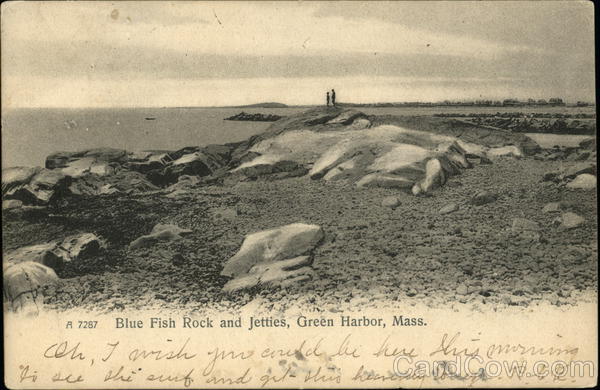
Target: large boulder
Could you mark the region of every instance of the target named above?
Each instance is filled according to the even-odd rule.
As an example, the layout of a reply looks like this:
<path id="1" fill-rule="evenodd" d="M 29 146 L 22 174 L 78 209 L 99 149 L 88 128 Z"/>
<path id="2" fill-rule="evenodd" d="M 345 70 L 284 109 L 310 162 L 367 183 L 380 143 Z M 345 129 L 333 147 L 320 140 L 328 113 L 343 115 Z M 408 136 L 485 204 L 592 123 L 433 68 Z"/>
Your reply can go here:
<path id="1" fill-rule="evenodd" d="M 83 156 L 83 152 L 56 152 L 46 157 L 45 164 L 46 169 L 52 169 L 63 168 L 67 167 L 68 163 L 74 159 L 79 158 Z"/>
<path id="2" fill-rule="evenodd" d="M 11 310 L 18 312 L 25 312 L 25 314 L 37 314 L 43 302 L 42 287 L 55 283 L 58 279 L 56 273 L 50 268 L 36 262 L 28 261 L 16 264 L 9 264 L 3 268 L 3 291 L 4 301 Z"/>
<path id="3" fill-rule="evenodd" d="M 16 264 L 24 262 L 33 262 L 42 264 L 55 270 L 63 264 L 91 256 L 98 253 L 106 247 L 104 241 L 92 233 L 84 233 L 75 235 L 69 236 L 61 240 L 55 240 L 50 242 L 19 248 L 4 255 L 4 262 L 10 264 Z"/>
<path id="4" fill-rule="evenodd" d="M 349 126 L 336 126 L 347 122 L 347 118 L 354 120 L 353 115 L 343 113 L 329 120 L 325 126 L 331 127 L 326 131 L 320 127 L 283 131 L 268 138 L 264 136 L 250 147 L 249 151 L 259 154 L 254 158 L 241 164 L 232 171 L 252 172 L 253 175 L 268 174 L 278 162 L 291 161 L 307 166 L 313 165 L 309 173 L 311 179 L 338 180 L 345 180 L 359 187 L 377 187 L 398 188 L 418 195 L 430 192 L 444 184 L 449 177 L 460 173 L 462 169 L 470 168 L 471 164 L 466 157 L 466 152 L 461 146 L 456 138 L 388 125 L 383 125 L 366 129 L 356 129 Z"/>
<path id="5" fill-rule="evenodd" d="M 21 201 L 27 205 L 46 205 L 63 194 L 67 192 L 67 188 L 71 180 L 71 178 L 56 170 L 38 169 L 9 169 L 6 175 L 6 183 L 5 180 L 5 173 L 3 170 L 3 199 L 16 199 Z"/>
<path id="6" fill-rule="evenodd" d="M 40 172 L 41 168 L 37 167 L 13 167 L 9 168 L 2 169 L 2 193 L 3 197 L 7 194 L 29 183 L 36 174 Z"/>
<path id="7" fill-rule="evenodd" d="M 225 276 L 234 277 L 238 277 L 249 272 L 251 268 L 260 263 L 270 263 L 309 254 L 323 238 L 323 230 L 317 225 L 312 225 L 300 223 L 292 224 L 269 230 L 251 234 L 246 237 L 238 253 L 228 260 L 225 264 L 221 274 Z"/>
<path id="8" fill-rule="evenodd" d="M 167 186 L 177 182 L 179 177 L 183 175 L 198 176 L 202 177 L 210 175 L 226 166 L 229 162 L 232 151 L 232 147 L 225 145 L 210 145 L 205 147 L 187 147 L 174 152 L 168 153 L 161 161 L 165 164 L 164 168 L 150 170 L 146 172 L 147 177 L 156 185 Z"/>

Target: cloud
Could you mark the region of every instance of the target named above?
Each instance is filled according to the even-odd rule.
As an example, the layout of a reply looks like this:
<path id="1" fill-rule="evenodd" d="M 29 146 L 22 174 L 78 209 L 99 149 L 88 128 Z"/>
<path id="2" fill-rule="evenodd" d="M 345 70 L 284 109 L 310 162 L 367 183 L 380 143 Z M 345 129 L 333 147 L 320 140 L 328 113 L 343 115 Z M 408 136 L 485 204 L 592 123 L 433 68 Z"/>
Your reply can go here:
<path id="1" fill-rule="evenodd" d="M 346 18 L 350 20 L 366 20 L 372 23 L 383 22 L 399 24 L 414 29 L 444 34 L 477 37 L 482 40 L 494 42 L 500 45 L 520 47 L 524 49 L 558 53 L 586 50 L 592 54 L 594 45 L 594 21 L 593 4 L 588 1 L 555 1 L 542 3 L 529 1 L 503 1 L 494 3 L 478 1 L 433 1 L 421 2 L 402 1 L 398 2 L 382 2 L 375 7 L 353 2 L 321 2 L 314 15 L 326 18 L 333 16 Z"/>
<path id="2" fill-rule="evenodd" d="M 341 53 L 417 54 L 422 53 L 480 58 L 492 58 L 500 54 L 523 49 L 514 45 L 505 45 L 471 36 L 442 34 L 408 27 L 391 22 L 344 18 L 340 16 L 319 17 L 314 15 L 315 5 L 304 4 L 293 7 L 258 6 L 254 3 L 199 3 L 190 9 L 190 4 L 176 5 L 164 4 L 165 15 L 161 16 L 156 8 L 150 13 L 142 3 L 135 7 L 130 3 L 126 3 L 130 9 L 126 12 L 120 9 L 115 15 L 116 5 L 101 2 L 99 6 L 89 3 L 34 3 L 30 5 L 22 5 L 19 12 L 8 13 L 6 29 L 12 40 L 42 42 L 101 42 L 117 47 L 138 47 L 175 50 L 183 52 L 192 51 L 210 54 L 235 55 L 294 55 L 300 52 L 316 55 L 335 55 Z M 129 18 L 136 23 L 122 23 L 123 18 Z"/>
<path id="3" fill-rule="evenodd" d="M 14 106 L 117 105 L 200 105 L 239 104 L 270 100 L 304 104 L 320 102 L 322 85 L 339 85 L 353 101 L 377 101 L 411 99 L 438 99 L 480 94 L 553 95 L 575 99 L 593 99 L 595 82 L 592 25 L 593 9 L 581 2 L 554 2 L 548 6 L 502 2 L 494 3 L 352 2 L 348 3 L 276 2 L 241 3 L 133 2 L 14 2 L 3 4 L 2 92 Z"/>

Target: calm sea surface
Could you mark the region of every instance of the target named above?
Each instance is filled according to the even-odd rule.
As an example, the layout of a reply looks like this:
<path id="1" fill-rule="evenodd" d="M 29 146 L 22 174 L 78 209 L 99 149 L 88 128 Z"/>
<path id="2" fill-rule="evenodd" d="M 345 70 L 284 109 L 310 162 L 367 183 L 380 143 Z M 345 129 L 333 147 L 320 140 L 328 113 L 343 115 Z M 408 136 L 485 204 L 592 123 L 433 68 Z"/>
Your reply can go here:
<path id="1" fill-rule="evenodd" d="M 243 111 L 251 113 L 268 113 L 280 115 L 289 115 L 305 109 L 299 108 L 164 108 L 112 109 L 17 109 L 9 111 L 2 117 L 2 167 L 23 165 L 27 166 L 44 165 L 46 156 L 57 151 L 74 151 L 100 147 L 111 147 L 129 150 L 175 150 L 183 147 L 241 141 L 253 135 L 264 131 L 272 123 L 262 122 L 223 121 L 223 119 Z M 157 118 L 154 120 L 146 120 L 147 117 Z"/>
<path id="2" fill-rule="evenodd" d="M 100 147 L 111 147 L 129 150 L 174 150 L 187 146 L 218 144 L 240 141 L 263 131 L 270 126 L 270 122 L 250 122 L 226 121 L 222 119 L 241 112 L 289 115 L 306 110 L 305 108 L 131 108 L 111 109 L 15 109 L 2 114 L 2 167 L 17 166 L 44 166 L 45 156 L 58 151 L 74 151 Z M 519 111 L 513 108 L 448 107 L 414 108 L 366 108 L 358 108 L 367 114 L 424 115 L 446 112 L 458 112 L 462 113 L 477 112 Z M 576 144 L 585 136 L 536 135 L 538 142 L 542 143 L 567 145 Z M 567 108 L 556 107 L 543 109 L 529 108 L 527 112 L 594 112 L 594 108 Z M 148 116 L 156 119 L 147 121 Z"/>

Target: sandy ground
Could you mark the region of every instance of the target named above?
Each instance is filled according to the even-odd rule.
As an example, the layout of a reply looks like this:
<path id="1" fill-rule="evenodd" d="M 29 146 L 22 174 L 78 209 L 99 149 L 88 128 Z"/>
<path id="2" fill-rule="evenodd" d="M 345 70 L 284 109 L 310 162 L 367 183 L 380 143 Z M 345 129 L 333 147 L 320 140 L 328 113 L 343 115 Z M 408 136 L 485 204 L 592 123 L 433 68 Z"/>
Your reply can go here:
<path id="1" fill-rule="evenodd" d="M 453 178 L 430 197 L 419 198 L 390 189 L 357 189 L 351 185 L 311 180 L 307 177 L 272 181 L 241 182 L 233 186 L 199 187 L 187 197 L 171 200 L 160 194 L 137 196 L 119 195 L 70 200 L 53 209 L 29 211 L 19 217 L 9 213 L 3 216 L 3 251 L 56 238 L 77 232 L 93 232 L 107 239 L 109 245 L 106 254 L 65 266 L 57 272 L 62 279 L 58 286 L 47 288 L 45 302 L 49 308 L 62 310 L 80 308 L 104 312 L 127 309 L 167 308 L 192 312 L 217 309 L 234 310 L 255 299 L 265 302 L 267 309 L 283 311 L 296 304 L 315 311 L 334 312 L 397 304 L 407 305 L 424 304 L 430 307 L 468 307 L 474 310 L 500 310 L 509 306 L 534 307 L 539 304 L 568 305 L 597 299 L 597 220 L 596 191 L 571 190 L 541 181 L 543 174 L 567 163 L 508 158 L 498 160 L 492 165 L 478 165 Z M 230 296 L 219 291 L 227 279 L 219 276 L 223 263 L 238 250 L 246 234 L 294 222 L 321 224 L 326 237 L 314 254 L 317 279 L 283 290 L 249 291 Z M 157 222 L 174 223 L 193 230 L 192 234 L 178 241 L 158 244 L 151 248 L 129 251 L 127 245 L 140 235 L 148 233 Z M 567 202 L 570 210 L 587 218 L 584 225 L 566 232 L 551 224 L 557 214 L 541 212 L 545 203 L 553 201 Z M 543 236 L 537 243 L 509 231 L 513 218 L 527 218 L 540 224 Z M 500 196 L 496 202 L 481 206 L 468 205 L 468 200 L 481 189 L 496 193 Z M 382 198 L 397 195 L 402 203 L 394 210 L 381 205 Z M 459 204 L 459 211 L 441 216 L 437 210 L 452 202 Z"/>

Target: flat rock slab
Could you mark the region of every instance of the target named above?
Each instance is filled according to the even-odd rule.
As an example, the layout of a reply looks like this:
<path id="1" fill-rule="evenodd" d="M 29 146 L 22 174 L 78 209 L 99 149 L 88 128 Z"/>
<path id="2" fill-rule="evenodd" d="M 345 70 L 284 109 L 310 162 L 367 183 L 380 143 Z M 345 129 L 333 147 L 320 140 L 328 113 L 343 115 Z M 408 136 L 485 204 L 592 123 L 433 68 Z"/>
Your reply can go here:
<path id="1" fill-rule="evenodd" d="M 21 208 L 23 205 L 23 204 L 20 200 L 16 200 L 12 199 L 14 200 L 3 200 L 2 203 L 2 210 L 9 210 Z"/>
<path id="2" fill-rule="evenodd" d="M 228 282 L 223 288 L 223 292 L 233 292 L 256 287 L 273 287 L 277 286 L 284 287 L 304 281 L 312 279 L 314 271 L 310 266 L 311 262 L 310 256 L 300 256 L 295 258 L 267 263 L 261 263 L 254 266 L 250 269 L 247 275 L 243 275 Z"/>
<path id="3" fill-rule="evenodd" d="M 4 199 L 14 199 L 22 201 L 25 205 L 47 205 L 58 193 L 65 192 L 70 178 L 66 176 L 58 170 L 9 168 L 6 172 L 3 169 L 2 188 L 2 194 Z"/>
<path id="4" fill-rule="evenodd" d="M 276 261 L 298 257 L 310 253 L 323 238 L 323 232 L 320 226 L 301 223 L 292 224 L 269 230 L 251 234 L 246 237 L 238 253 L 226 262 L 221 275 L 235 277 L 248 273 L 253 266 L 260 263 L 270 263 Z"/>
<path id="5" fill-rule="evenodd" d="M 498 198 L 497 194 L 491 193 L 487 191 L 483 191 L 478 193 L 473 197 L 471 198 L 470 203 L 474 205 L 479 206 L 494 202 L 498 199 Z"/>
<path id="6" fill-rule="evenodd" d="M 597 184 L 597 177 L 591 174 L 585 173 L 577 176 L 570 182 L 566 184 L 567 189 L 568 188 L 574 189 L 591 190 L 595 189 Z"/>
<path id="7" fill-rule="evenodd" d="M 8 253 L 4 257 L 4 261 L 10 264 L 16 264 L 26 262 L 34 262 L 55 269 L 64 263 L 75 261 L 81 258 L 87 257 L 99 252 L 105 248 L 105 243 L 93 233 L 84 233 L 82 234 L 69 236 L 62 240 L 57 240 L 49 242 L 20 248 Z"/>
<path id="8" fill-rule="evenodd" d="M 560 218 L 561 222 L 560 227 L 564 229 L 572 229 L 577 227 L 581 225 L 585 222 L 585 218 L 582 217 L 576 214 L 571 212 L 567 212 L 567 213 L 562 214 Z"/>
<path id="9" fill-rule="evenodd" d="M 454 203 L 451 203 L 443 207 L 439 210 L 439 214 L 444 215 L 444 214 L 448 214 L 459 210 L 459 208 L 458 204 Z"/>
<path id="10" fill-rule="evenodd" d="M 512 222 L 511 231 L 519 236 L 524 239 L 537 241 L 541 238 L 540 230 L 541 230 L 540 226 L 537 222 L 533 221 L 523 218 L 514 218 Z"/>
<path id="11" fill-rule="evenodd" d="M 179 239 L 183 235 L 191 233 L 192 231 L 188 229 L 184 229 L 172 224 L 157 224 L 152 230 L 150 234 L 141 236 L 129 244 L 129 249 L 137 249 L 151 246 L 160 241 L 171 241 Z"/>

